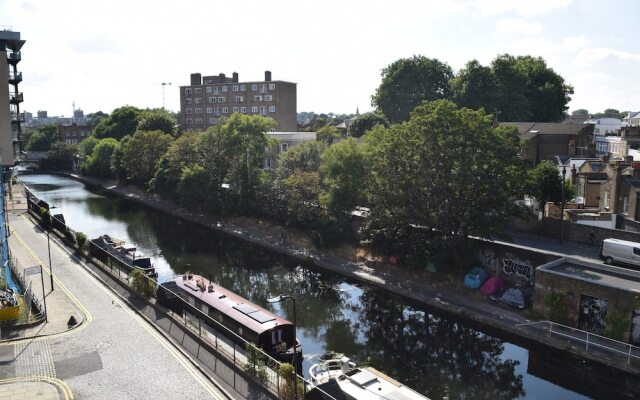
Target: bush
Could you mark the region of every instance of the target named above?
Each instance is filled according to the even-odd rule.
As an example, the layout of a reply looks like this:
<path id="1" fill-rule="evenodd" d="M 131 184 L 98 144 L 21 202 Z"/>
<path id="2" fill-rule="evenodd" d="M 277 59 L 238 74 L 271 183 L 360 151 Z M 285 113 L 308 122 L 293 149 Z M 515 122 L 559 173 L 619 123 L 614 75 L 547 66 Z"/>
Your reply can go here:
<path id="1" fill-rule="evenodd" d="M 43 207 L 42 206 L 39 210 L 39 215 L 43 224 L 43 225 L 47 226 L 47 227 L 51 225 L 51 216 L 49 212 L 50 211 Z"/>
<path id="2" fill-rule="evenodd" d="M 262 383 L 266 383 L 268 379 L 267 373 L 263 356 L 260 351 L 256 346 L 251 343 L 247 342 L 245 345 L 247 360 L 247 362 L 244 367 L 245 371 L 256 377 Z"/>
<path id="3" fill-rule="evenodd" d="M 296 379 L 296 374 L 294 368 L 291 364 L 287 363 L 281 363 L 278 373 L 282 379 L 281 378 L 280 389 L 281 399 L 290 400 L 295 398 L 294 387 L 294 382 Z M 298 382 L 297 392 L 302 399 L 304 388 L 302 382 Z"/>
<path id="4" fill-rule="evenodd" d="M 152 279 L 147 276 L 143 271 L 134 268 L 129 275 L 130 280 L 133 287 L 137 292 L 145 296 L 149 297 L 153 297 L 156 292 L 156 282 Z"/>
<path id="5" fill-rule="evenodd" d="M 568 321 L 568 316 L 566 303 L 565 298 L 565 294 L 556 292 L 548 295 L 545 299 L 545 306 L 549 308 L 549 320 L 557 323 L 566 325 Z"/>
<path id="6" fill-rule="evenodd" d="M 75 235 L 75 240 L 78 245 L 78 247 L 82 250 L 85 248 L 87 236 L 82 232 L 76 232 Z"/>
<path id="7" fill-rule="evenodd" d="M 615 340 L 621 341 L 625 341 L 624 334 L 628 332 L 630 328 L 631 320 L 631 312 L 628 310 L 611 310 L 606 317 L 606 327 L 604 332 L 604 336 L 608 337 Z"/>
<path id="8" fill-rule="evenodd" d="M 321 248 L 333 247 L 338 245 L 345 240 L 345 234 L 337 222 L 332 220 L 328 221 L 319 220 L 315 223 L 311 232 L 311 240 L 316 247 Z"/>

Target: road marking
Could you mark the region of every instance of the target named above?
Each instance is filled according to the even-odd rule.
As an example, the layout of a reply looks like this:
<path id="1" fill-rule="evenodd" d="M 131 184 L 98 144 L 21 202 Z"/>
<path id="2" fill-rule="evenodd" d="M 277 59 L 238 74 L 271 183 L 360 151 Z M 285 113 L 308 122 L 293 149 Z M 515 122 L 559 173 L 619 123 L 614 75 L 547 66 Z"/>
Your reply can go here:
<path id="1" fill-rule="evenodd" d="M 201 372 L 196 369 L 191 363 L 187 361 L 185 356 L 174 347 L 168 343 L 167 339 L 161 335 L 144 319 L 132 310 L 121 298 L 117 296 L 93 275 L 86 270 L 74 257 L 73 265 L 89 278 L 89 280 L 107 294 L 112 300 L 116 301 L 121 305 L 123 310 L 131 315 L 136 322 L 151 334 L 151 336 L 167 350 L 185 369 L 213 398 L 220 399 L 228 399 L 220 390 L 203 377 Z M 53 248 L 63 255 L 67 256 L 72 255 L 64 246 L 63 248 L 55 239 L 52 243 L 54 244 Z M 20 236 L 16 234 L 19 240 L 26 246 Z M 22 215 L 25 220 L 29 220 Z M 31 255 L 37 258 L 35 254 Z M 58 282 L 57 278 L 53 278 Z"/>
<path id="2" fill-rule="evenodd" d="M 56 386 L 61 391 L 63 395 L 65 400 L 73 400 L 74 398 L 73 393 L 69 386 L 63 381 L 59 379 L 50 377 L 42 376 L 30 376 L 26 377 L 19 377 L 4 379 L 0 379 L 0 385 L 5 384 L 17 383 L 30 382 L 44 382 L 49 383 Z"/>

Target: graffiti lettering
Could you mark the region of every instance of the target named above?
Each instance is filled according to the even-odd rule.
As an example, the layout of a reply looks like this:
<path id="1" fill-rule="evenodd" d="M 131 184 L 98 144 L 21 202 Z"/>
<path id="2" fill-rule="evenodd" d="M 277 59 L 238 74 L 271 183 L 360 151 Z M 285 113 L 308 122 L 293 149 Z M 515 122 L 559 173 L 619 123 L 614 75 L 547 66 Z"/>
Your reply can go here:
<path id="1" fill-rule="evenodd" d="M 530 262 L 518 260 L 518 259 L 505 258 L 502 260 L 503 266 L 503 271 L 505 274 L 514 275 L 521 277 L 527 280 L 527 281 L 531 281 L 533 277 L 533 268 Z"/>

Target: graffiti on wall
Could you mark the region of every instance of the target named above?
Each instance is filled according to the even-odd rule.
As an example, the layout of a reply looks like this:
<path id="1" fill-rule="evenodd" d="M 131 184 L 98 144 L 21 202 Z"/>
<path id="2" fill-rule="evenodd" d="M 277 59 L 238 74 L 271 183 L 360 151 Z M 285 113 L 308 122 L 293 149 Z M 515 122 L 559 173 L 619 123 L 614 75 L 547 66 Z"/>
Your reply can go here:
<path id="1" fill-rule="evenodd" d="M 497 273 L 499 264 L 498 259 L 497 259 L 493 250 L 489 248 L 480 248 L 480 257 L 482 265 L 488 269 Z"/>
<path id="2" fill-rule="evenodd" d="M 502 260 L 502 268 L 504 273 L 508 275 L 512 275 L 523 278 L 529 282 L 533 281 L 533 267 L 531 262 L 518 259 L 507 253 Z"/>
<path id="3" fill-rule="evenodd" d="M 581 295 L 579 321 L 579 328 L 583 330 L 599 334 L 603 333 L 606 327 L 606 318 L 608 307 L 608 302 L 607 300 L 585 295 Z"/>

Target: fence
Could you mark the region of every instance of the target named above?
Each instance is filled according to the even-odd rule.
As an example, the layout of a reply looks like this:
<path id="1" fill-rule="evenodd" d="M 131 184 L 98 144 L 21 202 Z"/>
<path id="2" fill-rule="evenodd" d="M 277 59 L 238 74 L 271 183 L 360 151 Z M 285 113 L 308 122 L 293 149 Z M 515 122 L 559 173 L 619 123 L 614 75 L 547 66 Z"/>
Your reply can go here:
<path id="1" fill-rule="evenodd" d="M 166 311 L 173 316 L 175 320 L 181 320 L 183 327 L 196 335 L 214 351 L 236 367 L 252 375 L 265 388 L 272 394 L 280 398 L 287 398 L 292 397 L 293 378 L 281 377 L 279 372 L 282 364 L 222 324 L 200 310 L 189 305 L 178 293 L 171 292 L 183 302 L 183 311 L 181 316 L 170 310 Z M 103 270 L 108 270 L 114 278 L 133 292 L 137 292 L 139 296 L 146 297 L 135 289 L 141 284 L 137 279 L 144 280 L 142 285 L 152 289 L 153 294 L 158 283 L 152 278 L 143 274 L 129 275 L 130 268 L 125 269 L 120 260 L 116 260 L 108 251 L 98 246 L 92 246 L 92 262 Z M 29 210 L 34 217 L 43 222 L 42 208 L 49 210 L 49 205 L 36 197 L 29 189 L 25 187 Z M 75 245 L 75 232 L 63 222 L 52 217 L 52 224 L 46 228 L 51 229 L 59 236 L 66 239 L 69 244 Z M 296 373 L 295 377 L 300 395 L 305 396 L 308 389 L 312 384 Z M 328 400 L 336 398 L 318 388 L 315 388 Z M 256 354 L 247 355 L 247 348 L 251 348 Z"/>
<path id="2" fill-rule="evenodd" d="M 25 303 L 25 311 L 18 318 L 0 321 L 2 325 L 19 325 L 37 323 L 43 321 L 46 317 L 45 309 L 42 304 L 43 299 L 39 299 L 33 292 L 30 285 L 27 284 L 26 277 L 22 268 L 18 268 L 18 260 L 14 258 L 10 258 L 8 262 L 12 275 L 18 280 L 21 287 L 25 289 L 23 296 Z"/>
<path id="3" fill-rule="evenodd" d="M 520 328 L 525 328 L 534 329 L 545 332 L 551 337 L 565 339 L 570 342 L 579 343 L 584 344 L 584 350 L 591 353 L 604 353 L 611 356 L 626 360 L 627 364 L 631 364 L 632 361 L 640 361 L 640 348 L 629 344 L 608 338 L 592 333 L 549 321 L 539 321 L 516 325 Z"/>

